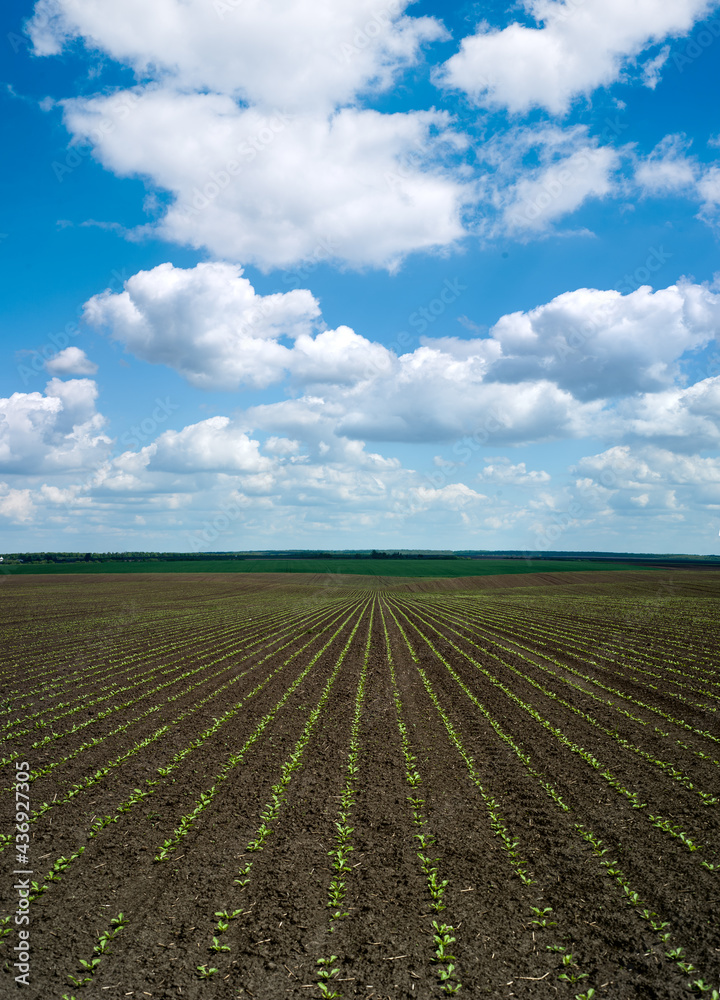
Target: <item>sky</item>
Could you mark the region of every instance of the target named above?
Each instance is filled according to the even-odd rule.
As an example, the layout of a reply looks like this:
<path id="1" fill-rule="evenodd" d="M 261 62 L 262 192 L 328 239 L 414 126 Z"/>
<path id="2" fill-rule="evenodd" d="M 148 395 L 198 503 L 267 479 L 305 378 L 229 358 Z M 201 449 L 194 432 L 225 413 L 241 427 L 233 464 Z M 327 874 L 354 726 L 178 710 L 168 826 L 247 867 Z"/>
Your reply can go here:
<path id="1" fill-rule="evenodd" d="M 19 0 L 0 12 L 1 208 L 0 551 L 200 551 L 373 548 L 575 550 L 718 554 L 720 550 L 720 118 L 720 0 L 534 0 L 440 5 L 429 0 L 129 0 L 113 6 L 99 0 Z"/>

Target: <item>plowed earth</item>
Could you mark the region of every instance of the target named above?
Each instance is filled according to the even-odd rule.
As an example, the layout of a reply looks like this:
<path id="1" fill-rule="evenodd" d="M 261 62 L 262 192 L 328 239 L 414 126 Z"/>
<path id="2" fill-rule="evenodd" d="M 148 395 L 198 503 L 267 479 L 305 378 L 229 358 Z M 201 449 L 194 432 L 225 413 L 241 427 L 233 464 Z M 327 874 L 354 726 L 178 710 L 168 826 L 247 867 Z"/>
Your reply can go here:
<path id="1" fill-rule="evenodd" d="M 451 581 L 368 580 L 357 577 L 18 577 L 1 586 L 2 885 L 0 993 L 49 1000 L 114 998 L 369 998 L 514 997 L 672 1000 L 720 991 L 720 626 L 717 576 L 707 572 L 677 571 Z M 31 869 L 29 985 L 19 983 L 16 873 Z M 16 853 L 14 774 L 22 761 L 30 764 L 28 856 Z M 346 845 L 342 866 L 333 850 Z"/>

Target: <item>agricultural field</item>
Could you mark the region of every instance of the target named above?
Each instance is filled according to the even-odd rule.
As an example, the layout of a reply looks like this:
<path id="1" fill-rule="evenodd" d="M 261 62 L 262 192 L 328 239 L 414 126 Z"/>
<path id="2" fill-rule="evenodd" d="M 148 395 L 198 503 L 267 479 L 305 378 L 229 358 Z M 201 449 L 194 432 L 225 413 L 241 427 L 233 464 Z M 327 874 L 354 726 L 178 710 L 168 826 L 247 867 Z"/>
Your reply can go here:
<path id="1" fill-rule="evenodd" d="M 0 994 L 41 1000 L 293 998 L 556 998 L 560 1000 L 720 998 L 720 575 L 706 570 L 550 574 L 437 580 L 328 575 L 219 574 L 17 576 L 0 585 L 2 770 Z"/>
<path id="2" fill-rule="evenodd" d="M 573 572 L 582 571 L 637 570 L 637 562 L 582 559 L 551 559 L 532 554 L 529 558 L 435 559 L 357 559 L 340 557 L 329 559 L 251 557 L 205 560 L 76 562 L 4 564 L 2 574 L 13 575 L 139 573 L 283 573 L 354 575 L 371 575 L 377 577 L 417 577 L 452 578 L 472 576 Z"/>

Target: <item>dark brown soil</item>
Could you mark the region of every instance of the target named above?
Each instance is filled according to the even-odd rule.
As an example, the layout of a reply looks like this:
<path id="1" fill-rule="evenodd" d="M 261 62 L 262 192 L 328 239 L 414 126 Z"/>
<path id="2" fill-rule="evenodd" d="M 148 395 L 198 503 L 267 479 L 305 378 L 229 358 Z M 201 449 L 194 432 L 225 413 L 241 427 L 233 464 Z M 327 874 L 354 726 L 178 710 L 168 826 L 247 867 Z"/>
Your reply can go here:
<path id="1" fill-rule="evenodd" d="M 720 867 L 720 821 L 720 802 L 705 806 L 697 791 L 720 795 L 720 638 L 716 575 L 676 570 L 665 573 L 586 573 L 435 581 L 259 575 L 17 577 L 4 584 L 0 614 L 4 639 L 0 675 L 3 834 L 14 838 L 12 786 L 16 759 L 41 772 L 30 784 L 31 809 L 50 804 L 30 825 L 29 867 L 45 889 L 30 905 L 30 986 L 16 985 L 16 857 L 13 840 L 0 842 L 5 872 L 0 917 L 12 917 L 3 938 L 0 995 L 46 1000 L 134 997 L 278 1000 L 327 996 L 431 1000 L 445 996 L 439 972 L 453 962 L 449 984 L 461 983 L 460 996 L 574 999 L 594 988 L 596 1000 L 662 1000 L 703 995 L 692 980 L 720 990 Z M 356 700 L 367 649 L 366 684 L 358 731 L 359 765 L 348 823 L 351 847 L 341 918 L 333 922 L 328 897 Z M 114 917 L 121 912 L 126 921 L 85 985 L 73 985 Z M 445 886 L 442 911 L 433 911 L 417 833 L 435 838 L 426 851 Z M 433 921 L 452 927 L 452 960 L 436 962 Z M 280 798 L 261 851 L 249 850 L 274 793 Z M 204 797 L 210 797 L 164 861 L 155 857 Z M 405 725 L 420 784 L 408 784 L 399 720 Z M 530 881 L 522 882 L 497 830 L 506 830 Z M 576 824 L 600 838 L 605 855 L 595 855 Z M 333 973 L 322 993 L 318 959 L 330 959 Z M 397 684 L 398 714 L 383 627 L 384 614 Z M 241 911 L 219 935 L 216 912 Z M 62 857 L 72 859 L 58 880 L 44 880 Z M 297 766 L 281 786 L 284 766 L 295 752 Z M 425 826 L 415 823 L 411 798 L 420 803 Z M 653 826 L 652 814 L 671 824 L 672 833 Z M 562 810 L 543 785 L 552 786 L 568 808 Z M 636 790 L 645 806 L 637 810 L 627 795 Z M 256 735 L 234 767 L 227 764 Z M 113 819 L 91 836 L 100 817 Z M 689 851 L 679 832 L 700 846 Z"/>

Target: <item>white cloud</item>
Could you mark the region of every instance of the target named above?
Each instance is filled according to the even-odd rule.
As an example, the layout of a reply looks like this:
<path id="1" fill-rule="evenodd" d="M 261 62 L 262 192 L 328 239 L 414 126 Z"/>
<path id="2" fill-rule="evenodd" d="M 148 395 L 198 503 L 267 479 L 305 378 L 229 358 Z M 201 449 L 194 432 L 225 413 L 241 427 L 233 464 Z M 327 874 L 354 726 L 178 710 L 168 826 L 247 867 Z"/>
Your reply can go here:
<path id="1" fill-rule="evenodd" d="M 424 486 L 413 488 L 411 492 L 414 506 L 424 507 L 433 507 L 438 506 L 456 510 L 488 500 L 486 495 L 478 493 L 463 483 L 456 483 L 437 488 Z"/>
<path id="2" fill-rule="evenodd" d="M 590 200 L 617 196 L 625 188 L 621 168 L 632 152 L 632 146 L 602 143 L 604 137 L 593 135 L 587 127 L 579 124 L 563 127 L 546 123 L 537 123 L 530 125 L 517 125 L 491 133 L 477 150 L 479 162 L 486 168 L 478 181 L 482 203 L 490 209 L 481 230 L 484 236 L 511 236 L 522 239 L 541 236 L 553 230 L 560 219 L 575 212 Z"/>
<path id="3" fill-rule="evenodd" d="M 5 482 L 0 482 L 0 517 L 6 518 L 13 523 L 22 524 L 32 521 L 35 511 L 31 491 L 27 489 L 12 489 Z"/>
<path id="4" fill-rule="evenodd" d="M 608 504 L 615 509 L 649 508 L 662 510 L 686 507 L 702 510 L 720 505 L 720 458 L 683 454 L 651 445 L 637 444 L 615 446 L 602 453 L 582 458 L 572 470 L 586 478 L 578 480 L 577 485 L 586 495 L 594 491 L 604 493 Z"/>
<path id="5" fill-rule="evenodd" d="M 658 196 L 692 189 L 695 185 L 698 171 L 695 162 L 687 155 L 688 141 L 681 135 L 667 135 L 645 159 L 640 161 L 635 174 L 635 180 L 640 186 L 644 194 Z"/>
<path id="6" fill-rule="evenodd" d="M 702 201 L 700 212 L 700 218 L 712 225 L 717 225 L 718 219 L 718 211 L 720 207 L 720 167 L 710 165 L 702 174 L 698 180 L 697 187 L 697 192 Z"/>
<path id="7" fill-rule="evenodd" d="M 382 375 L 390 375 L 394 368 L 395 357 L 388 349 L 357 334 L 348 327 L 342 326 L 334 330 L 325 331 L 314 338 L 307 335 L 299 337 L 294 347 L 289 367 L 295 379 L 302 384 L 309 384 L 317 386 L 321 383 L 330 383 L 334 385 L 347 385 Z"/>
<path id="8" fill-rule="evenodd" d="M 508 459 L 498 460 L 484 467 L 477 477 L 480 482 L 514 485 L 531 485 L 535 486 L 549 482 L 551 478 L 549 474 L 543 470 L 527 470 L 525 461 L 512 465 Z"/>
<path id="9" fill-rule="evenodd" d="M 46 386 L 45 393 L 15 393 L 7 399 L 0 399 L 0 469 L 5 473 L 11 472 L 28 474 L 44 470 L 69 471 L 94 467 L 104 459 L 112 442 L 102 431 L 105 421 L 95 408 L 97 385 L 90 379 L 62 381 L 54 377 Z"/>
<path id="10" fill-rule="evenodd" d="M 154 364 L 167 364 L 200 388 L 235 388 L 239 385 L 264 386 L 281 379 L 291 352 L 277 341 L 280 336 L 298 337 L 310 328 L 319 315 L 319 304 L 307 290 L 295 290 L 262 297 L 257 294 L 238 266 L 222 263 L 202 263 L 191 269 L 177 268 L 167 262 L 149 271 L 139 272 L 126 281 L 121 293 L 105 292 L 90 299 L 85 306 L 85 318 L 94 325 L 109 328 L 112 337 L 137 356 Z"/>
<path id="11" fill-rule="evenodd" d="M 689 155 L 690 143 L 684 135 L 668 135 L 662 139 L 647 157 L 638 159 L 634 179 L 642 194 L 647 197 L 665 197 L 669 195 L 683 196 L 700 203 L 697 218 L 717 229 L 720 213 L 720 168 L 715 164 L 701 162 L 698 157 Z M 711 140 L 708 145 L 718 145 Z"/>
<path id="12" fill-rule="evenodd" d="M 526 0 L 525 8 L 541 27 L 529 27 L 515 22 L 500 30 L 492 29 L 485 23 L 480 24 L 476 33 L 462 40 L 460 51 L 445 64 L 442 80 L 448 86 L 462 90 L 479 104 L 504 107 L 514 113 L 523 113 L 540 106 L 557 115 L 565 114 L 574 99 L 617 81 L 625 68 L 648 47 L 665 39 L 685 35 L 697 20 L 717 5 L 715 0 L 636 0 L 631 4 L 624 0 Z M 646 67 L 644 77 L 646 85 L 655 87 L 661 64 L 662 51 Z"/>
<path id="13" fill-rule="evenodd" d="M 255 473 L 266 471 L 272 467 L 271 460 L 260 455 L 258 442 L 250 439 L 245 433 L 232 426 L 229 418 L 225 416 L 216 416 L 196 424 L 187 426 L 180 431 L 167 430 L 154 442 L 142 451 L 149 458 L 147 469 L 169 472 L 232 472 Z"/>
<path id="14" fill-rule="evenodd" d="M 646 285 L 629 294 L 595 289 L 581 289 L 561 294 L 550 302 L 525 313 L 513 313 L 502 317 L 489 332 L 502 348 L 502 355 L 491 368 L 491 377 L 509 382 L 542 377 L 550 379 L 582 400 L 622 397 L 636 392 L 660 390 L 672 385 L 678 374 L 676 362 L 685 351 L 703 346 L 711 341 L 720 327 L 720 296 L 705 286 L 685 282 L 654 292 Z"/>
<path id="15" fill-rule="evenodd" d="M 120 62 L 130 65 L 140 77 L 155 76 L 181 88 L 224 93 L 260 107 L 314 108 L 324 111 L 347 104 L 368 89 L 388 89 L 401 69 L 416 62 L 422 45 L 446 37 L 446 30 L 434 18 L 404 16 L 410 0 L 345 0 L 340 4 L 327 0 L 285 0 L 281 9 L 270 8 L 261 0 L 154 0 L 151 10 L 143 0 L 129 0 L 113 7 L 100 0 L 39 0 L 28 28 L 38 55 L 58 54 L 71 38 L 82 37 L 89 48 L 102 50 Z"/>
<path id="16" fill-rule="evenodd" d="M 686 388 L 672 388 L 662 392 L 648 393 L 621 402 L 612 418 L 608 420 L 607 431 L 615 424 L 616 434 L 627 440 L 651 442 L 661 447 L 678 452 L 690 453 L 720 446 L 720 376 L 705 379 Z"/>
<path id="17" fill-rule="evenodd" d="M 280 457 L 291 456 L 297 455 L 301 449 L 301 444 L 299 441 L 281 437 L 271 436 L 264 443 L 263 448 L 268 454 Z"/>
<path id="18" fill-rule="evenodd" d="M 598 147 L 586 146 L 575 151 L 565 158 L 526 174 L 504 193 L 504 226 L 510 233 L 522 235 L 523 231 L 534 232 L 545 230 L 554 221 L 574 212 L 589 199 L 602 198 L 614 192 L 617 184 L 613 175 L 620 162 L 620 155 L 609 146 Z"/>
<path id="19" fill-rule="evenodd" d="M 77 375 L 94 375 L 97 371 L 97 365 L 90 360 L 82 349 L 75 346 L 70 346 L 61 351 L 46 362 L 45 367 L 49 374 L 58 376 Z"/>
<path id="20" fill-rule="evenodd" d="M 151 228 L 162 237 L 194 248 L 206 247 L 216 256 L 266 268 L 285 267 L 320 257 L 356 266 L 397 267 L 408 253 L 450 247 L 466 234 L 462 216 L 476 192 L 456 160 L 468 140 L 452 130 L 449 114 L 432 110 L 384 114 L 359 105 L 366 95 L 390 88 L 401 70 L 418 62 L 422 45 L 448 35 L 434 18 L 405 16 L 408 0 L 392 0 L 380 7 L 372 0 L 348 0 L 344 3 L 285 0 L 281 14 L 259 1 L 158 0 L 150 17 L 144 3 L 133 0 L 112 12 L 98 0 L 38 0 L 29 28 L 38 55 L 55 55 L 76 36 L 133 69 L 144 84 L 133 90 L 61 102 L 74 143 L 82 142 L 106 168 L 121 176 L 137 176 L 172 195 L 164 214 Z"/>
<path id="21" fill-rule="evenodd" d="M 650 89 L 655 89 L 661 78 L 661 71 L 668 59 L 670 52 L 670 46 L 665 44 L 658 54 L 643 65 L 642 72 L 642 77 L 644 85 Z"/>
<path id="22" fill-rule="evenodd" d="M 239 107 L 230 97 L 214 94 L 186 94 L 153 87 L 137 94 L 130 113 L 117 96 L 65 101 L 66 124 L 75 137 L 90 142 L 100 163 L 121 176 L 143 176 L 175 197 L 157 227 L 160 236 L 193 247 L 207 247 L 217 256 L 267 268 L 285 267 L 317 257 L 350 263 L 395 268 L 407 253 L 450 246 L 464 236 L 463 209 L 474 197 L 473 188 L 450 162 L 467 140 L 451 130 L 448 114 L 428 111 L 390 114 L 347 108 L 329 116 L 267 112 Z"/>
<path id="23" fill-rule="evenodd" d="M 420 348 L 401 356 L 343 326 L 313 334 L 311 327 L 321 325 L 317 303 L 307 290 L 259 297 L 236 266 L 205 263 L 187 271 L 167 264 L 129 278 L 122 293 L 107 292 L 88 301 L 85 314 L 92 322 L 109 326 L 109 334 L 143 359 L 172 366 L 193 384 L 210 389 L 269 385 L 286 379 L 303 397 L 258 408 L 264 430 L 295 440 L 300 432 L 318 434 L 316 448 L 329 428 L 346 439 L 385 441 L 453 441 L 470 433 L 498 444 L 545 440 L 618 426 L 607 402 L 637 395 L 628 418 L 633 428 L 645 422 L 643 407 L 663 406 L 661 393 L 673 390 L 682 353 L 708 345 L 720 326 L 720 295 L 703 286 L 686 282 L 654 292 L 646 285 L 629 294 L 593 289 L 570 291 L 529 312 L 503 315 L 483 339 L 425 338 Z M 288 346 L 280 342 L 283 337 L 295 340 Z"/>

